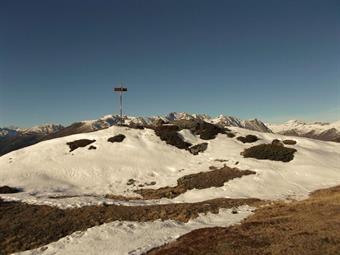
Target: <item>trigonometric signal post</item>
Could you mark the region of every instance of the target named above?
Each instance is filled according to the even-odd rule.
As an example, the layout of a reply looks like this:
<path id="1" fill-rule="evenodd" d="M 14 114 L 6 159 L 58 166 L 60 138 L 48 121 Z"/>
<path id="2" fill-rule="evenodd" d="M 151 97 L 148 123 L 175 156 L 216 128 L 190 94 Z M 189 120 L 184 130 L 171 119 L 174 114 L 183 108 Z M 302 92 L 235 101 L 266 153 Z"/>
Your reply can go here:
<path id="1" fill-rule="evenodd" d="M 120 87 L 116 87 L 114 88 L 114 92 L 115 92 L 119 93 L 120 101 L 120 125 L 124 124 L 123 123 L 123 93 L 126 92 L 127 92 L 127 88 L 122 86 L 124 85 L 121 83 Z"/>

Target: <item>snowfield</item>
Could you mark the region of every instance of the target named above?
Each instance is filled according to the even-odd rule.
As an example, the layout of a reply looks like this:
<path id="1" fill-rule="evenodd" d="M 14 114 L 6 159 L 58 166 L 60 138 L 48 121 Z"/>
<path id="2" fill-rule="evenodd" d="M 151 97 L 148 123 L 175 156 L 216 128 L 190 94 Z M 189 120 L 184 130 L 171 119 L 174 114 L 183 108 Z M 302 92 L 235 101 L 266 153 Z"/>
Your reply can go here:
<path id="1" fill-rule="evenodd" d="M 340 185 L 340 143 L 326 142 L 298 137 L 293 138 L 271 133 L 262 133 L 235 127 L 230 128 L 236 137 L 230 138 L 220 133 L 214 140 L 202 140 L 187 130 L 179 131 L 184 140 L 194 144 L 208 141 L 208 149 L 196 156 L 167 144 L 159 139 L 151 129 L 134 129 L 113 126 L 103 130 L 64 137 L 46 141 L 10 153 L 0 157 L 0 186 L 5 185 L 22 188 L 25 192 L 10 194 L 1 194 L 2 198 L 10 200 L 20 200 L 28 203 L 53 205 L 63 208 L 93 204 L 112 203 L 131 205 L 140 205 L 166 203 L 197 202 L 220 197 L 237 198 L 257 198 L 270 200 L 294 198 L 299 199 L 305 198 L 312 190 Z M 48 249 L 39 249 L 25 252 L 22 254 L 139 254 L 153 247 L 158 246 L 194 229 L 212 226 L 225 226 L 236 223 L 251 213 L 251 208 L 243 206 L 235 216 L 229 210 L 221 209 L 219 214 L 200 215 L 200 217 L 185 224 L 172 221 L 159 221 L 143 223 L 133 222 L 114 222 L 91 228 L 81 233 L 75 233 L 56 242 L 48 245 Z M 131 201 L 127 202 L 105 199 L 104 195 L 108 194 L 128 196 L 139 196 L 132 191 L 137 188 L 127 184 L 130 178 L 136 180 L 136 186 L 156 181 L 154 186 L 144 186 L 144 188 L 155 188 L 177 185 L 177 179 L 185 175 L 209 170 L 210 166 L 221 167 L 225 164 L 230 167 L 236 167 L 241 170 L 251 170 L 257 173 L 228 181 L 222 187 L 188 191 L 173 199 Z M 285 145 L 297 149 L 293 160 L 287 163 L 275 161 L 244 158 L 239 152 L 256 144 L 269 143 L 274 139 L 293 139 L 297 141 L 297 145 Z M 94 139 L 95 150 L 87 150 L 90 145 L 71 151 L 66 143 L 80 139 Z M 260 140 L 251 144 L 238 141 L 236 136 L 255 134 Z M 123 134 L 127 137 L 120 143 L 110 143 L 106 139 L 118 134 Z M 75 196 L 61 199 L 53 199 L 52 196 Z"/>
<path id="2" fill-rule="evenodd" d="M 178 178 L 186 175 L 203 171 L 209 171 L 210 166 L 220 167 L 224 164 L 231 167 L 236 167 L 235 163 L 239 162 L 236 168 L 256 171 L 257 175 L 250 175 L 227 182 L 223 187 L 189 191 L 172 200 L 163 199 L 154 203 L 185 202 L 196 202 L 218 197 L 242 198 L 255 197 L 265 199 L 284 199 L 288 197 L 303 198 L 311 191 L 340 184 L 340 143 L 325 142 L 304 138 L 294 137 L 298 144 L 289 146 L 297 149 L 294 159 L 288 163 L 266 160 L 260 160 L 249 158 L 244 158 L 240 154 L 244 149 L 260 143 L 269 143 L 274 139 L 290 139 L 292 138 L 270 133 L 261 133 L 240 128 L 230 128 L 238 135 L 254 134 L 261 139 L 253 144 L 244 144 L 234 138 L 229 138 L 221 133 L 215 139 L 206 141 L 209 145 L 206 151 L 195 156 L 186 151 L 167 144 L 159 139 L 151 129 L 141 130 L 114 126 L 104 130 L 76 135 L 45 141 L 32 146 L 15 151 L 0 157 L 0 184 L 23 188 L 23 193 L 10 194 L 1 196 L 10 199 L 19 199 L 30 203 L 53 204 L 57 206 L 81 206 L 86 204 L 101 203 L 105 200 L 102 195 L 109 194 L 131 196 L 136 196 L 131 187 L 127 183 L 130 178 L 135 179 L 137 185 L 155 181 L 156 185 L 149 187 L 156 188 L 167 186 L 175 186 Z M 97 141 L 90 145 L 96 146 L 97 150 L 88 150 L 89 146 L 70 152 L 67 143 L 78 139 L 93 139 Z M 183 129 L 180 133 L 186 141 L 196 144 L 204 141 L 187 131 Z M 127 138 L 121 143 L 110 143 L 106 139 L 118 134 L 124 134 Z M 75 196 L 81 197 L 64 199 L 49 199 L 50 196 Z M 218 159 L 228 160 L 225 162 L 214 161 Z"/>

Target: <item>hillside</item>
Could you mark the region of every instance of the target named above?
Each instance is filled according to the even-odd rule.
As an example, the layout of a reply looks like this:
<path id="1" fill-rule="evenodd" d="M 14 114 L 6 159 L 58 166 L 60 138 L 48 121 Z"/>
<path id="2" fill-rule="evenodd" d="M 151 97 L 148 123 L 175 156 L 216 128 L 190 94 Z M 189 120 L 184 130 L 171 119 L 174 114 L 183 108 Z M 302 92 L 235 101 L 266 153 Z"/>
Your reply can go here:
<path id="1" fill-rule="evenodd" d="M 176 238 L 195 229 L 210 226 L 225 226 L 236 223 L 251 214 L 261 200 L 294 199 L 303 199 L 313 190 L 340 185 L 340 144 L 297 137 L 291 145 L 280 142 L 290 138 L 278 134 L 258 132 L 236 127 L 221 129 L 213 125 L 180 121 L 178 126 L 164 124 L 160 130 L 144 129 L 114 126 L 98 131 L 73 135 L 46 141 L 12 152 L 0 157 L 0 184 L 18 188 L 23 192 L 8 194 L 1 194 L 2 199 L 25 202 L 29 205 L 17 203 L 3 204 L 8 212 L 20 210 L 30 215 L 29 210 L 35 211 L 37 219 L 30 217 L 25 220 L 25 228 L 18 228 L 20 221 L 5 233 L 8 238 L 19 238 L 17 242 L 25 245 L 23 249 L 32 249 L 55 241 L 42 250 L 42 254 L 64 253 L 81 254 L 86 249 L 87 254 L 112 254 L 113 249 L 117 254 L 139 254 Z M 244 150 L 248 148 L 262 148 L 256 145 L 268 144 L 267 149 L 275 149 L 276 153 L 292 153 L 293 157 L 287 162 L 259 159 L 247 157 Z M 11 235 L 20 232 L 25 237 L 30 229 L 40 229 L 39 224 L 47 224 L 42 229 L 54 228 L 53 232 L 45 232 L 43 240 L 41 235 L 32 235 L 32 241 L 22 241 L 19 234 Z M 192 146 L 206 144 L 203 150 L 194 156 Z M 16 243 L 10 245 L 5 248 L 9 251 L 19 251 Z M 62 225 L 68 219 L 74 223 Z M 114 246 L 118 243 L 124 243 L 124 246 Z M 271 154 L 270 157 L 277 158 L 277 154 Z M 71 237 L 61 238 L 75 232 Z M 66 211 L 55 211 L 57 207 Z M 52 218 L 56 225 L 51 223 Z"/>
<path id="2" fill-rule="evenodd" d="M 19 129 L 21 128 L 0 128 L 0 156 L 10 152 L 42 141 L 70 135 L 95 131 L 107 128 L 120 123 L 120 117 L 117 115 L 107 115 L 98 119 L 92 120 L 86 120 L 73 123 L 66 127 L 54 124 L 46 124 L 29 128 Z M 233 117 L 221 115 L 219 118 L 212 118 L 208 115 L 204 115 L 183 113 L 174 113 L 174 112 L 164 116 L 144 117 L 124 116 L 123 124 L 133 126 L 154 126 L 161 122 L 171 122 L 181 120 L 202 121 L 206 121 L 225 126 L 233 126 L 245 128 L 252 130 L 264 132 L 271 132 L 265 124 L 257 119 L 253 120 L 241 120 Z"/>

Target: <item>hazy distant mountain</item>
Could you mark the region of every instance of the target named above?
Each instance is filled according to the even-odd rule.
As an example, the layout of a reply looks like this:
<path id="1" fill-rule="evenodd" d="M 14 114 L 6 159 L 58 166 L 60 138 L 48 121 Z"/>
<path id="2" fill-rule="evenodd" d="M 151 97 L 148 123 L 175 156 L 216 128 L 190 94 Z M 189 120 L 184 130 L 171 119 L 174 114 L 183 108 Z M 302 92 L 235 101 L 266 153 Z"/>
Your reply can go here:
<path id="1" fill-rule="evenodd" d="M 251 120 L 241 120 L 235 117 L 229 116 L 220 115 L 218 118 L 212 119 L 211 120 L 212 123 L 216 124 L 220 124 L 226 126 L 232 126 L 239 127 L 251 130 L 262 132 L 267 132 L 271 133 L 272 131 L 261 121 L 257 119 Z"/>
<path id="2" fill-rule="evenodd" d="M 282 124 L 266 124 L 257 119 L 249 120 L 242 120 L 236 117 L 221 115 L 217 117 L 213 117 L 203 114 L 191 114 L 183 112 L 173 112 L 163 116 L 144 117 L 124 116 L 123 121 L 124 125 L 154 126 L 161 122 L 169 123 L 178 120 L 183 120 L 204 121 L 227 127 L 238 127 L 261 132 L 277 133 L 286 135 L 306 137 L 320 140 L 340 142 L 340 121 L 332 123 L 325 123 L 319 122 L 311 123 L 307 123 L 295 120 L 291 120 Z M 81 133 L 91 132 L 107 128 L 111 126 L 116 125 L 120 122 L 120 116 L 116 115 L 106 115 L 101 118 L 93 120 L 87 120 L 74 123 L 66 127 L 56 124 L 49 124 L 37 126 L 30 128 L 22 128 L 12 127 L 0 128 L 0 156 L 9 152 L 15 150 L 37 143 L 41 141 Z"/>
<path id="3" fill-rule="evenodd" d="M 42 140 L 46 136 L 53 133 L 57 132 L 65 128 L 61 125 L 49 124 L 37 126 L 30 128 L 24 129 L 26 128 L 0 128 L 0 156 L 14 150 L 16 150 L 36 143 Z"/>
<path id="4" fill-rule="evenodd" d="M 17 133 L 17 128 L 12 128 L 7 127 L 3 128 L 0 128 L 0 137 L 9 136 L 13 136 L 17 135 L 18 131 Z"/>
<path id="5" fill-rule="evenodd" d="M 322 140 L 327 141 L 331 141 L 340 142 L 340 121 L 332 122 L 334 123 L 320 122 L 308 123 L 296 120 L 291 120 L 281 124 L 268 124 L 268 126 L 273 132 L 285 135 L 299 136 Z"/>

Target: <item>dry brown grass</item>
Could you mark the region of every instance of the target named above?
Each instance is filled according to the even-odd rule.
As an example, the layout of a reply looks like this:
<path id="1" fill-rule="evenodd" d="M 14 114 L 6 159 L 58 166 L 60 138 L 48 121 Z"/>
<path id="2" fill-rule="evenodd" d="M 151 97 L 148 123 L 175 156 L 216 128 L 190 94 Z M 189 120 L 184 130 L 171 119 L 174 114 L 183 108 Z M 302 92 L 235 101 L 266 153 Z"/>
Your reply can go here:
<path id="1" fill-rule="evenodd" d="M 273 254 L 278 255 L 340 255 L 340 186 L 332 188 L 318 191 L 312 193 L 310 198 L 302 201 L 296 201 L 289 203 L 279 202 L 257 209 L 255 214 L 244 220 L 242 224 L 224 228 L 219 227 L 213 228 L 199 229 L 191 232 L 181 237 L 176 241 L 161 247 L 153 250 L 148 253 L 150 255 L 158 255 L 193 254 L 198 255 L 202 254 L 253 255 Z"/>
<path id="2" fill-rule="evenodd" d="M 134 192 L 138 193 L 145 199 L 159 199 L 164 197 L 169 198 L 174 198 L 187 191 L 193 189 L 204 189 L 212 187 L 220 187 L 224 185 L 224 183 L 229 181 L 235 178 L 240 178 L 247 175 L 256 174 L 256 172 L 248 170 L 240 170 L 236 168 L 232 168 L 225 166 L 219 169 L 212 167 L 213 170 L 210 171 L 187 175 L 182 177 L 177 180 L 177 186 L 171 187 L 164 187 L 157 189 L 141 189 Z"/>
<path id="3" fill-rule="evenodd" d="M 210 200 L 197 203 L 181 203 L 158 205 L 136 206 L 111 205 L 95 206 L 87 206 L 79 208 L 65 209 L 61 209 L 45 205 L 32 205 L 19 202 L 5 202 L 0 199 L 0 255 L 36 248 L 54 241 L 71 234 L 76 231 L 83 231 L 91 227 L 116 220 L 127 221 L 136 221 L 140 222 L 153 221 L 158 219 L 165 220 L 171 219 L 179 221 L 186 222 L 190 219 L 195 218 L 201 213 L 208 213 L 206 212 L 218 213 L 219 208 L 232 208 L 247 204 L 256 206 L 262 202 L 258 199 L 233 199 L 223 198 Z"/>

